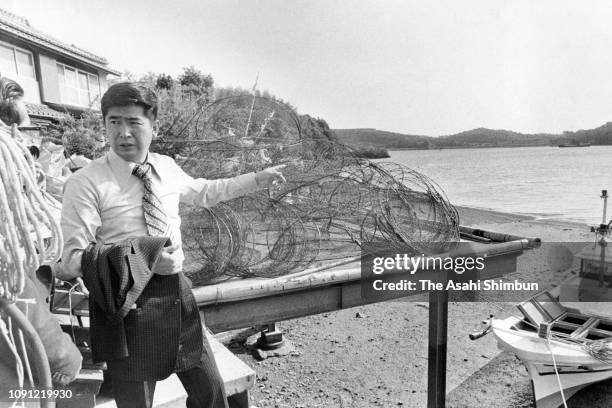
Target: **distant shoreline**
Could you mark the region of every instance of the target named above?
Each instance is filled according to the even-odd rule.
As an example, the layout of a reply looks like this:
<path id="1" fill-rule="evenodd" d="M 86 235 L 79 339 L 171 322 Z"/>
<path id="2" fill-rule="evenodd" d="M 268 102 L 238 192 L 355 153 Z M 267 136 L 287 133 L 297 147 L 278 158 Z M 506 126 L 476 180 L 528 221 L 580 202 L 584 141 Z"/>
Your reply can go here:
<path id="1" fill-rule="evenodd" d="M 532 147 L 544 147 L 559 148 L 555 145 L 513 145 L 511 146 L 455 146 L 451 147 L 429 148 L 397 148 L 385 147 L 389 151 L 393 151 L 416 150 L 445 150 L 468 149 L 478 149 L 501 148 L 509 148 Z M 607 146 L 605 145 L 595 145 L 598 146 Z"/>
<path id="2" fill-rule="evenodd" d="M 340 141 L 350 145 L 364 145 L 375 146 L 390 150 L 416 150 L 476 148 L 549 146 L 570 145 L 593 145 L 609 145 L 612 137 L 612 122 L 608 122 L 603 125 L 593 129 L 573 131 L 565 131 L 561 134 L 545 133 L 538 133 L 528 134 L 500 129 L 478 128 L 449 135 L 430 136 L 399 133 L 368 128 L 340 129 L 332 129 Z"/>

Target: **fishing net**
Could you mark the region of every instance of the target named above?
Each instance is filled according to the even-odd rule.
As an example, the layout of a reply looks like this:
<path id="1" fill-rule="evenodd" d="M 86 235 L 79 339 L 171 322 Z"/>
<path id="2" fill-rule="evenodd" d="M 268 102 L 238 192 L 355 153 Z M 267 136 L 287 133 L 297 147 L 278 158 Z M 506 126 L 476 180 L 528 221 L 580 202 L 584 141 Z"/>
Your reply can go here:
<path id="1" fill-rule="evenodd" d="M 257 97 L 250 95 L 241 95 L 222 98 L 196 112 L 188 122 L 190 129 L 198 135 L 197 139 L 189 139 L 182 142 L 184 145 L 181 166 L 191 175 L 201 177 L 203 173 L 209 178 L 229 177 L 254 171 L 258 171 L 270 166 L 299 156 L 301 152 L 301 131 L 299 118 L 291 108 L 273 99 Z"/>
<path id="2" fill-rule="evenodd" d="M 209 209 L 186 207 L 182 208 L 184 244 L 188 262 L 187 273 L 196 285 L 232 277 L 277 277 L 339 260 L 358 256 L 366 244 L 381 244 L 390 249 L 408 250 L 416 254 L 441 252 L 449 249 L 459 238 L 459 222 L 457 213 L 440 188 L 426 176 L 399 164 L 374 162 L 357 157 L 350 148 L 338 142 L 329 128 L 321 131 L 321 121 L 305 116 L 299 117 L 292 108 L 274 99 L 242 95 L 223 98 L 193 111 L 184 131 L 195 138 L 184 140 L 178 162 L 189 175 L 212 179 L 229 177 L 282 164 L 286 183 Z"/>

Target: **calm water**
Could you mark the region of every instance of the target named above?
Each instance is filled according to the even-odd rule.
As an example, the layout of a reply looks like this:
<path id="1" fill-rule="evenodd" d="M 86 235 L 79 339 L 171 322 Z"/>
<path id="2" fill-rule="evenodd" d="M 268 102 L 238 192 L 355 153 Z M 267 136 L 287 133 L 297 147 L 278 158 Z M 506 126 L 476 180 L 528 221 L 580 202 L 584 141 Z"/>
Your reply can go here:
<path id="1" fill-rule="evenodd" d="M 540 218 L 550 218 L 599 224 L 602 216 L 603 201 L 600 197 L 602 189 L 607 189 L 612 196 L 612 146 L 594 146 L 583 148 L 534 147 L 514 148 L 425 150 L 391 151 L 391 161 L 403 164 L 428 176 L 440 185 L 453 204 L 517 213 L 534 215 Z M 607 220 L 612 219 L 612 197 L 608 214 Z"/>

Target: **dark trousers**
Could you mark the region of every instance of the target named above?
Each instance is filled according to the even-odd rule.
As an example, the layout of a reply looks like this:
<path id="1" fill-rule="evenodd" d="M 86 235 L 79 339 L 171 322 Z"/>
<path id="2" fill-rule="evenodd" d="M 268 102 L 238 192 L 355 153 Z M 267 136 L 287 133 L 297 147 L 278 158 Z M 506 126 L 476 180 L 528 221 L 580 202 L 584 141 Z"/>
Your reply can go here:
<path id="1" fill-rule="evenodd" d="M 187 408 L 228 408 L 227 401 L 224 391 L 222 381 L 214 363 L 205 358 L 206 361 L 195 367 L 188 370 L 176 373 L 183 385 L 187 393 L 187 399 L 186 404 Z M 130 381 L 118 380 L 113 377 L 112 381 L 114 398 L 116 402 L 117 408 L 151 408 L 152 406 L 156 382 L 154 381 Z"/>

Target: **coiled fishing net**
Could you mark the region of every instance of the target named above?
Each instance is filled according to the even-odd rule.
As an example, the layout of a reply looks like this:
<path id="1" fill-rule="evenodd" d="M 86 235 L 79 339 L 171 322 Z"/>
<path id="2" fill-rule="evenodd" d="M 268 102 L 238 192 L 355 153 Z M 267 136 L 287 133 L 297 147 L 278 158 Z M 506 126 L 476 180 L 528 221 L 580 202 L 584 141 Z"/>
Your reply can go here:
<path id="1" fill-rule="evenodd" d="M 287 183 L 207 209 L 187 207 L 182 208 L 182 231 L 187 260 L 186 272 L 196 285 L 231 277 L 277 277 L 343 259 L 359 256 L 364 245 L 374 243 L 404 251 L 408 248 L 416 254 L 442 252 L 459 240 L 459 222 L 457 213 L 440 188 L 426 176 L 397 163 L 373 162 L 355 157 L 350 148 L 341 144 L 328 132 L 315 132 L 317 121 L 307 116 L 299 117 L 294 110 L 279 101 L 246 95 L 221 99 L 196 111 L 189 120 L 190 125 L 183 131 L 198 136 L 184 141 L 177 161 L 189 175 L 213 179 L 233 176 L 281 164 L 287 166 L 282 170 Z"/>
<path id="2" fill-rule="evenodd" d="M 181 165 L 189 174 L 200 177 L 204 173 L 209 178 L 229 177 L 253 171 L 258 171 L 291 157 L 299 155 L 301 148 L 301 128 L 300 120 L 293 110 L 284 104 L 272 99 L 245 95 L 241 95 L 221 99 L 203 108 L 190 120 L 191 126 L 197 134 L 197 139 L 185 140 Z"/>

